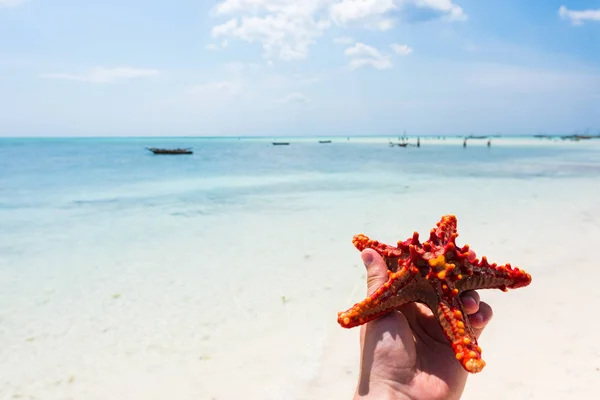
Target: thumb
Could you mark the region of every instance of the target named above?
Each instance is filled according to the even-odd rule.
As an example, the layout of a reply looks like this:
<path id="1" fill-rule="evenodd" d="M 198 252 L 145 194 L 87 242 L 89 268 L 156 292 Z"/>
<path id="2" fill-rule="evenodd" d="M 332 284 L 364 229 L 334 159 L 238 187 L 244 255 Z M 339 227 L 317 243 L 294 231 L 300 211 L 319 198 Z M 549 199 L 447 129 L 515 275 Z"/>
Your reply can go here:
<path id="1" fill-rule="evenodd" d="M 388 279 L 388 269 L 386 264 L 382 257 L 377 252 L 372 249 L 366 249 L 361 252 L 361 257 L 367 270 L 367 295 L 369 296 L 385 283 Z"/>

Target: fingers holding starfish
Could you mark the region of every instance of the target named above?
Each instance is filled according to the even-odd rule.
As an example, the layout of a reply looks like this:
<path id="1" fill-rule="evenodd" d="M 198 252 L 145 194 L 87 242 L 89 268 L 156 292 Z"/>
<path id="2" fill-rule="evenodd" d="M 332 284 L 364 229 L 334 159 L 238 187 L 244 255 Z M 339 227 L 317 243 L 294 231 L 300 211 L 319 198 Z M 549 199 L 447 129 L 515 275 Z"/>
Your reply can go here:
<path id="1" fill-rule="evenodd" d="M 361 258 L 367 270 L 367 295 L 371 295 L 388 280 L 388 273 L 387 275 L 388 268 L 382 257 L 373 249 L 367 248 L 361 252 Z"/>
<path id="2" fill-rule="evenodd" d="M 475 314 L 478 311 L 480 303 L 480 297 L 478 291 L 468 291 L 461 294 L 461 298 L 464 307 L 464 311 L 469 315 Z"/>
<path id="3" fill-rule="evenodd" d="M 464 310 L 474 331 L 476 337 L 479 338 L 483 330 L 493 317 L 493 311 L 490 305 L 481 301 L 478 292 L 474 291 L 467 291 L 460 296 L 463 303 Z"/>

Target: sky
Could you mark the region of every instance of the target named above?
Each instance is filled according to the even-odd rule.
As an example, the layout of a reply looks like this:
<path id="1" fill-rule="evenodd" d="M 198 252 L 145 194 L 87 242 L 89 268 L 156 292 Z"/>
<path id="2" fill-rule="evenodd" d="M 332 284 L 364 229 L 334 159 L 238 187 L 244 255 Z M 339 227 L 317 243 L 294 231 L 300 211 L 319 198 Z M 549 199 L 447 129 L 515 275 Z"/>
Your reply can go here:
<path id="1" fill-rule="evenodd" d="M 405 131 L 410 135 L 509 134 L 565 134 L 600 131 L 600 0 L 181 0 L 177 1 L 119 0 L 89 1 L 63 0 L 0 0 L 0 136 L 179 136 L 398 135 Z"/>

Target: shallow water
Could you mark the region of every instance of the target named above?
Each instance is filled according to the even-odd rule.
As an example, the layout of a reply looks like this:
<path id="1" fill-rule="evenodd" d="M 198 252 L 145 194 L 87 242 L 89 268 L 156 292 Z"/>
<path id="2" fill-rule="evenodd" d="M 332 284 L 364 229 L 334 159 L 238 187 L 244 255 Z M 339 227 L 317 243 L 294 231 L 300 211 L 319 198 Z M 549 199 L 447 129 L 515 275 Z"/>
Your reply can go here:
<path id="1" fill-rule="evenodd" d="M 435 144 L 425 140 L 421 148 L 390 148 L 380 143 L 365 143 L 341 140 L 326 145 L 306 140 L 294 142 L 289 146 L 272 146 L 268 140 L 204 139 L 0 139 L 0 210 L 48 207 L 54 209 L 71 209 L 84 206 L 149 207 L 166 204 L 227 204 L 250 193 L 270 194 L 330 190 L 351 190 L 359 184 L 379 186 L 383 180 L 392 187 L 406 180 L 452 177 L 505 178 L 525 179 L 535 177 L 575 177 L 599 175 L 598 144 L 594 142 L 548 144 L 540 141 L 538 146 L 502 145 L 502 139 L 495 139 L 492 148 L 485 147 L 484 141 L 474 142 L 465 149 L 456 143 L 446 144 L 437 140 Z M 144 146 L 193 146 L 195 154 L 186 156 L 158 156 L 144 150 Z"/>

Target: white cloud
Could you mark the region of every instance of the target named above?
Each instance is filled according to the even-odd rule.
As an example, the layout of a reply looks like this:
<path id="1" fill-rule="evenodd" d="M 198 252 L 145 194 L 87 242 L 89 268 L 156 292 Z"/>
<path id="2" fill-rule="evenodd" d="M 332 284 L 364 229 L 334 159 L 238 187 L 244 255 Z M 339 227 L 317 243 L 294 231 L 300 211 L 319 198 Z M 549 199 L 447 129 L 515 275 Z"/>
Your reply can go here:
<path id="1" fill-rule="evenodd" d="M 238 25 L 236 17 L 226 22 L 213 28 L 211 31 L 212 36 L 215 37 L 222 36 L 230 33 L 236 29 Z"/>
<path id="2" fill-rule="evenodd" d="M 393 24 L 385 14 L 398 9 L 395 0 L 344 0 L 331 6 L 330 11 L 332 19 L 339 25 L 343 25 L 357 21 L 361 21 L 369 25 L 379 27 L 380 30 L 385 30 L 391 28 Z"/>
<path id="3" fill-rule="evenodd" d="M 25 3 L 29 1 L 30 0 L 0 0 L 0 8 L 3 8 L 16 7 Z"/>
<path id="4" fill-rule="evenodd" d="M 392 64 L 390 55 L 381 53 L 380 51 L 375 48 L 359 42 L 345 50 L 346 55 L 352 58 L 350 62 L 350 68 L 355 69 L 365 66 L 370 66 L 376 69 L 382 70 L 391 68 Z"/>
<path id="5" fill-rule="evenodd" d="M 147 78 L 159 75 L 159 71 L 152 69 L 145 69 L 126 67 L 104 68 L 106 67 L 96 67 L 87 72 L 82 74 L 56 73 L 43 74 L 41 77 L 51 79 L 57 79 L 70 80 L 94 83 L 110 83 L 121 80 L 140 78 Z"/>
<path id="6" fill-rule="evenodd" d="M 236 38 L 251 43 L 261 43 L 267 59 L 278 57 L 284 60 L 302 59 L 307 56 L 309 47 L 315 43 L 317 38 L 331 25 L 323 7 L 332 0 L 225 0 L 216 5 L 212 11 L 215 16 L 237 15 L 223 23 L 212 28 L 211 35 L 216 38 L 221 37 Z"/>
<path id="7" fill-rule="evenodd" d="M 212 17 L 225 19 L 211 29 L 212 38 L 231 38 L 261 45 L 268 61 L 277 58 L 285 60 L 303 59 L 307 56 L 310 48 L 334 22 L 340 26 L 355 25 L 384 31 L 392 28 L 395 22 L 394 13 L 409 11 L 411 7 L 429 10 L 440 16 L 453 20 L 460 20 L 468 18 L 462 8 L 451 0 L 221 0 L 212 8 Z M 217 49 L 216 45 L 210 48 Z"/>
<path id="8" fill-rule="evenodd" d="M 354 39 L 351 37 L 337 37 L 333 39 L 333 43 L 335 44 L 348 45 L 354 43 Z"/>
<path id="9" fill-rule="evenodd" d="M 293 92 L 275 101 L 278 103 L 307 103 L 310 101 L 306 96 L 299 92 Z"/>
<path id="10" fill-rule="evenodd" d="M 242 86 L 241 82 L 233 81 L 216 81 L 203 84 L 192 86 L 187 89 L 187 93 L 191 95 L 200 95 L 217 93 L 221 94 L 236 95 L 240 94 L 242 91 Z"/>
<path id="11" fill-rule="evenodd" d="M 413 50 L 407 45 L 393 44 L 390 46 L 392 49 L 397 55 L 406 56 L 411 54 Z"/>
<path id="12" fill-rule="evenodd" d="M 600 21 L 600 9 L 592 9 L 577 11 L 567 9 L 563 4 L 559 9 L 558 13 L 561 18 L 565 19 L 570 20 L 573 25 L 582 25 L 584 20 L 593 21 Z"/>
<path id="13" fill-rule="evenodd" d="M 401 12 L 411 7 L 426 9 L 436 12 L 450 20 L 465 20 L 467 17 L 462 8 L 451 0 L 343 0 L 331 5 L 330 10 L 332 19 L 339 25 L 358 24 L 368 28 L 377 29 L 382 31 L 391 29 L 394 25 L 394 20 L 390 14 L 397 12 Z"/>

